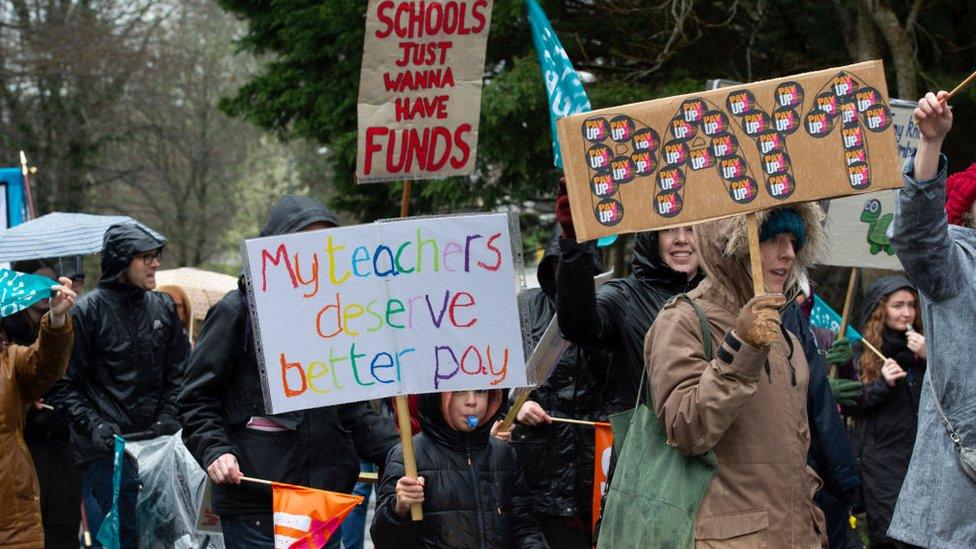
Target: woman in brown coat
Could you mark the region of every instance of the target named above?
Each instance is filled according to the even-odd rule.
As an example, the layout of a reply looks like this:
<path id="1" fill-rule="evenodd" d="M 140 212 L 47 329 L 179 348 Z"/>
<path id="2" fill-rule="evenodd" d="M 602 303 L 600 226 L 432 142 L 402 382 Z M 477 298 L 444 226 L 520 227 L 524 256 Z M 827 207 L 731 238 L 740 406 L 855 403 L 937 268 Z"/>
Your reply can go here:
<path id="1" fill-rule="evenodd" d="M 710 362 L 705 359 L 702 330 L 694 308 L 682 300 L 664 308 L 645 338 L 645 356 L 654 410 L 667 433 L 669 443 L 690 457 L 713 451 L 719 465 L 694 521 L 695 547 L 745 547 L 807 548 L 825 546 L 823 517 L 812 500 L 821 480 L 806 463 L 810 438 L 806 405 L 809 370 L 799 341 L 780 326 L 780 311 L 822 248 L 821 209 L 812 203 L 758 213 L 766 294 L 753 297 L 747 234 L 744 216 L 707 223 L 696 228 L 699 254 L 708 278 L 688 295 L 700 306 L 708 320 L 716 353 Z"/>
<path id="2" fill-rule="evenodd" d="M 71 280 L 61 277 L 60 284 L 51 287 L 56 293 L 52 299 L 50 311 L 43 316 L 37 341 L 28 347 L 0 343 L 0 507 L 0 547 L 16 549 L 44 547 L 44 536 L 40 512 L 38 482 L 22 433 L 27 407 L 43 394 L 54 382 L 64 375 L 73 345 L 73 335 L 70 319 L 66 314 L 77 296 L 70 288 Z"/>

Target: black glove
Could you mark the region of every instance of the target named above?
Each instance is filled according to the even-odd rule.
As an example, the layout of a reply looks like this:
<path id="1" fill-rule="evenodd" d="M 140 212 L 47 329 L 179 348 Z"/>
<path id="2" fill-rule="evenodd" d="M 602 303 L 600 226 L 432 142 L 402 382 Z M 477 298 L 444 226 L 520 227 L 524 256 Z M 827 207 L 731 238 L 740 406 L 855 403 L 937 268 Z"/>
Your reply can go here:
<path id="1" fill-rule="evenodd" d="M 97 451 L 106 451 L 111 452 L 114 447 L 114 435 L 119 434 L 120 430 L 117 424 L 106 421 L 99 421 L 91 431 L 91 440 L 93 448 Z"/>
<path id="2" fill-rule="evenodd" d="M 153 434 L 153 438 L 170 435 L 174 434 L 181 429 L 180 423 L 168 416 L 160 416 L 156 422 L 151 425 L 150 430 Z"/>

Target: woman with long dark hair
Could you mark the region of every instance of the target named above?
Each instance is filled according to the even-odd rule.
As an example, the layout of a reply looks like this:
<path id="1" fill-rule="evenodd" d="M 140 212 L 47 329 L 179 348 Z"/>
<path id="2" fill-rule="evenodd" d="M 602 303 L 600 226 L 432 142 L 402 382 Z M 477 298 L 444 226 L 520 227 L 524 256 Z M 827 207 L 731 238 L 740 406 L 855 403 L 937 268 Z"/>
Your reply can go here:
<path id="1" fill-rule="evenodd" d="M 906 475 L 915 440 L 920 393 L 926 366 L 925 340 L 917 312 L 919 301 L 917 292 L 908 279 L 902 276 L 888 276 L 877 280 L 870 288 L 862 310 L 862 336 L 887 358 L 883 360 L 859 342 L 857 363 L 864 386 L 864 395 L 857 405 L 849 409 L 854 418 L 855 449 L 863 478 L 864 497 L 871 547 L 903 547 L 907 546 L 888 537 L 887 532 L 902 483 Z"/>

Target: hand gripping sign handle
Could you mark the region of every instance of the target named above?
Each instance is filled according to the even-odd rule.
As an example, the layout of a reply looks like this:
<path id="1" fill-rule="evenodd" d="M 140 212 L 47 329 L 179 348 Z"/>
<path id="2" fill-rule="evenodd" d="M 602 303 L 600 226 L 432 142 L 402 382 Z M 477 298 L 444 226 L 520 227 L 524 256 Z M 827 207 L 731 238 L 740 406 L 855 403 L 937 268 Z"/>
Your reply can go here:
<path id="1" fill-rule="evenodd" d="M 395 398 L 395 404 L 402 447 L 405 476 L 414 479 L 418 478 L 417 472 L 416 461 L 412 443 L 412 434 L 407 396 L 398 394 Z M 400 213 L 401 219 L 409 216 L 409 205 L 412 186 L 412 181 L 404 180 Z M 410 505 L 411 520 L 420 522 L 423 518 L 422 506 L 418 503 Z"/>

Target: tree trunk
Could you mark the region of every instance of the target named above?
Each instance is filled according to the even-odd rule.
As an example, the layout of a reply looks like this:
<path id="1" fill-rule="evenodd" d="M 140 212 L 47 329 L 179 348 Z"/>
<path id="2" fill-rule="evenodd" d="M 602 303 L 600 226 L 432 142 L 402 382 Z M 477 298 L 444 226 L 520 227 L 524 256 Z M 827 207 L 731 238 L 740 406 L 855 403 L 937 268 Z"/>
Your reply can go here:
<path id="1" fill-rule="evenodd" d="M 878 0 L 862 0 L 881 34 L 884 38 L 892 55 L 896 75 L 897 93 L 900 98 L 907 99 L 914 99 L 918 97 L 917 79 L 918 75 L 918 62 L 915 50 L 915 26 L 918 13 L 921 6 L 921 0 L 915 0 L 903 25 L 894 9 L 888 3 Z"/>

